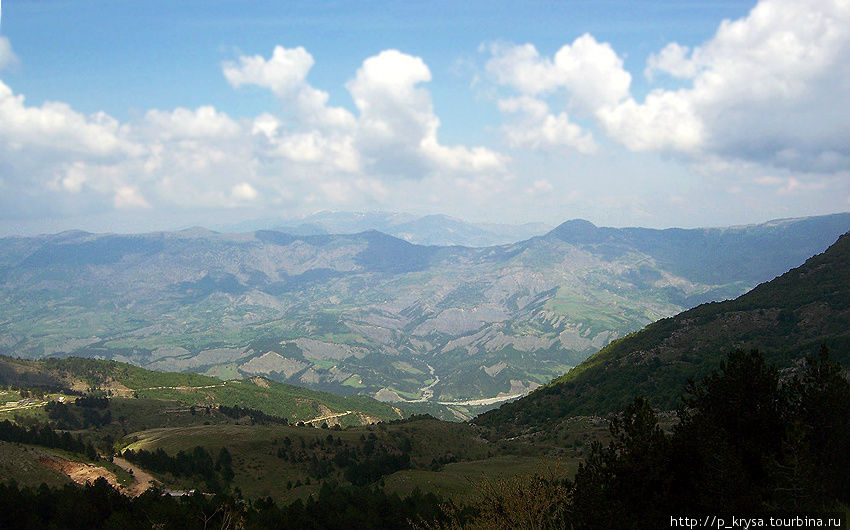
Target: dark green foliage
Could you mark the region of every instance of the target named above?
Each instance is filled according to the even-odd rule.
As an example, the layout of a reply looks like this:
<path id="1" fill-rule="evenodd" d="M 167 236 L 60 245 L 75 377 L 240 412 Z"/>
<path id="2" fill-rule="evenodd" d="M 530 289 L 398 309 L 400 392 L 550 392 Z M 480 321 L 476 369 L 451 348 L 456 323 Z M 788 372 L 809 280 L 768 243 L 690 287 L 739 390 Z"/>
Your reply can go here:
<path id="1" fill-rule="evenodd" d="M 670 495 L 670 478 L 666 464 L 668 457 L 669 441 L 658 426 L 656 417 L 648 402 L 642 398 L 636 398 L 617 419 L 613 421 L 610 428 L 613 439 L 606 448 L 595 441 L 587 459 L 580 466 L 576 476 L 572 510 L 578 527 L 621 528 L 641 528 L 641 521 L 658 520 L 668 506 L 645 502 L 666 497 Z"/>
<path id="2" fill-rule="evenodd" d="M 57 428 L 64 430 L 86 429 L 90 427 L 99 427 L 110 424 L 112 420 L 112 411 L 98 412 L 108 407 L 108 399 L 104 397 L 95 397 L 83 396 L 70 406 L 57 401 L 49 401 L 45 407 L 48 414 L 48 418 L 54 421 Z"/>
<path id="3" fill-rule="evenodd" d="M 278 506 L 271 498 L 261 499 L 248 503 L 237 497 L 226 495 L 208 497 L 199 494 L 175 499 L 154 489 L 135 499 L 123 496 L 102 478 L 82 488 L 72 485 L 57 490 L 43 486 L 37 489 L 19 487 L 13 482 L 0 485 L 0 528 L 96 528 L 130 530 L 156 528 L 197 530 L 208 528 L 244 528 L 248 529 L 281 528 L 376 529 L 408 527 L 410 521 L 428 520 L 441 521 L 445 519 L 441 506 L 442 500 L 432 494 L 424 495 L 416 492 L 405 499 L 369 488 L 343 488 L 325 483 L 316 495 L 303 502 L 299 500 L 287 506 Z"/>
<path id="4" fill-rule="evenodd" d="M 294 464 L 299 463 L 306 464 L 308 475 L 318 480 L 339 476 L 356 486 L 365 486 L 376 483 L 384 477 L 398 471 L 412 467 L 411 456 L 412 446 L 409 439 L 404 434 L 396 433 L 391 437 L 378 438 L 374 433 L 370 433 L 368 438 L 363 436 L 361 443 L 351 443 L 331 434 L 317 438 L 308 443 L 304 443 L 304 437 L 300 448 L 294 445 L 288 437 L 283 440 L 283 444 L 276 448 L 276 457 Z"/>
<path id="5" fill-rule="evenodd" d="M 45 407 L 49 419 L 54 421 L 59 429 L 70 430 L 80 428 L 79 420 L 76 416 L 72 414 L 68 406 L 57 401 L 49 401 Z"/>
<path id="6" fill-rule="evenodd" d="M 367 453 L 367 457 L 360 461 L 348 466 L 345 472 L 345 478 L 353 484 L 361 486 L 373 483 L 382 477 L 410 467 L 410 455 L 407 453 L 394 453 L 389 451 L 383 447 L 379 447 L 377 450 Z"/>
<path id="7" fill-rule="evenodd" d="M 27 429 L 6 420 L 0 422 L 0 440 L 12 442 L 36 445 L 50 448 L 54 448 L 87 455 L 92 459 L 97 458 L 97 452 L 91 443 L 86 444 L 79 436 L 73 437 L 67 432 L 58 433 L 47 425 L 38 426 L 34 425 Z"/>
<path id="8" fill-rule="evenodd" d="M 222 447 L 216 460 L 215 470 L 220 473 L 223 479 L 227 482 L 232 481 L 234 474 L 232 467 L 232 456 L 226 447 Z"/>
<path id="9" fill-rule="evenodd" d="M 731 510 L 746 510 L 760 505 L 769 495 L 774 480 L 770 472 L 773 465 L 782 459 L 786 428 L 790 419 L 789 394 L 781 388 L 777 369 L 766 364 L 764 358 L 756 351 L 748 352 L 734 351 L 721 364 L 720 371 L 709 375 L 699 385 L 691 384 L 679 415 L 681 422 L 676 431 L 676 445 L 679 461 L 693 471 L 685 478 L 696 482 L 693 493 L 706 511 L 710 504 L 719 504 Z"/>
<path id="10" fill-rule="evenodd" d="M 201 446 L 197 446 L 188 452 L 180 451 L 175 456 L 170 456 L 161 448 L 154 451 L 148 451 L 141 449 L 137 451 L 129 450 L 124 451 L 122 455 L 125 459 L 151 471 L 162 473 L 169 473 L 175 477 L 198 478 L 204 481 L 208 490 L 213 491 L 219 491 L 221 487 L 218 479 L 221 478 L 226 482 L 233 478 L 232 459 L 226 448 L 222 448 L 215 463 L 209 452 Z"/>
<path id="11" fill-rule="evenodd" d="M 817 359 L 810 359 L 802 375 L 782 385 L 776 368 L 767 365 L 759 352 L 734 351 L 723 362 L 720 369 L 696 384 L 691 384 L 679 414 L 681 420 L 670 436 L 658 429 L 655 415 L 644 398 L 637 398 L 611 426 L 612 441 L 606 448 L 596 443 L 576 475 L 572 507 L 575 526 L 579 528 L 643 528 L 663 525 L 673 513 L 717 513 L 718 507 L 731 513 L 777 513 L 784 510 L 816 512 L 834 510 L 848 499 L 848 463 L 850 451 L 850 386 L 824 351 Z"/>
<path id="12" fill-rule="evenodd" d="M 824 348 L 818 356 L 809 358 L 796 375 L 782 379 L 774 366 L 769 365 L 758 351 L 732 351 L 720 365 L 719 370 L 688 386 L 678 413 L 679 421 L 668 434 L 661 430 L 655 413 L 646 398 L 636 397 L 610 425 L 610 441 L 605 447 L 596 441 L 571 482 L 554 502 L 548 490 L 522 489 L 501 494 L 496 509 L 484 502 L 475 523 L 478 527 L 515 528 L 519 510 L 544 503 L 550 513 L 563 513 L 566 520 L 545 527 L 592 529 L 626 529 L 669 528 L 672 515 L 743 514 L 762 517 L 784 513 L 807 514 L 844 511 L 850 496 L 850 385 Z"/>
<path id="13" fill-rule="evenodd" d="M 789 460 L 786 468 L 780 470 L 782 477 L 802 491 L 810 492 L 810 496 L 802 499 L 803 504 L 810 504 L 837 492 L 837 499 L 846 505 L 850 503 L 850 440 L 850 385 L 843 375 L 840 365 L 830 360 L 828 352 L 824 347 L 817 358 L 807 359 L 807 367 L 803 375 L 792 382 L 790 403 L 793 421 L 789 437 L 793 458 Z"/>
<path id="14" fill-rule="evenodd" d="M 109 404 L 109 400 L 105 395 L 87 394 L 76 399 L 74 403 L 77 407 L 94 408 L 102 410 L 107 408 Z"/>
<path id="15" fill-rule="evenodd" d="M 218 410 L 225 415 L 236 419 L 240 419 L 246 417 L 250 419 L 252 425 L 255 424 L 263 425 L 268 424 L 280 424 L 284 425 L 288 424 L 288 419 L 270 415 L 256 409 L 241 407 L 237 405 L 230 407 L 223 405 L 219 405 Z"/>

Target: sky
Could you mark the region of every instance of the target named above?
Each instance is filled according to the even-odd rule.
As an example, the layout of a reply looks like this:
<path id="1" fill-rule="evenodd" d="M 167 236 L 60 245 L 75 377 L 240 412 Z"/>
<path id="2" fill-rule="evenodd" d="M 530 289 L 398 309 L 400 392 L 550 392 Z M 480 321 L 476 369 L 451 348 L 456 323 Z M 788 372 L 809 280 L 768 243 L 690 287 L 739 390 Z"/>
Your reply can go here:
<path id="1" fill-rule="evenodd" d="M 196 0 L 4 0 L 0 6 L 0 236 L 80 229 L 102 232 L 133 232 L 219 225 L 260 218 L 293 219 L 323 210 L 441 213 L 469 221 L 555 224 L 578 217 L 603 226 L 687 227 L 736 225 L 850 210 L 850 0 L 682 0 L 416 1 L 306 2 Z"/>

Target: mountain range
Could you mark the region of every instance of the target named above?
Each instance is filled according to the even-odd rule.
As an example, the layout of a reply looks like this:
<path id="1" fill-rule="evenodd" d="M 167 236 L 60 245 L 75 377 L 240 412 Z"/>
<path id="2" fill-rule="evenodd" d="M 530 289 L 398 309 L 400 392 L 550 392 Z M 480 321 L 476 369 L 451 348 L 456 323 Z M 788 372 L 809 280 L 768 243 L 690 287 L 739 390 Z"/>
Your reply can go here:
<path id="1" fill-rule="evenodd" d="M 706 302 L 733 298 L 805 261 L 850 229 L 850 213 L 725 228 L 685 229 L 602 228 L 581 220 L 569 221 L 543 235 L 510 244 L 484 247 L 417 245 L 374 230 L 351 234 L 301 235 L 272 230 L 227 234 L 201 229 L 134 235 L 74 233 L 0 239 L 0 353 L 29 358 L 72 355 L 125 361 L 154 370 L 191 371 L 225 379 L 258 376 L 344 394 L 366 394 L 414 408 L 438 405 L 459 420 L 480 410 L 522 395 L 564 373 L 607 344 L 657 320 Z"/>
<path id="2" fill-rule="evenodd" d="M 797 371 L 807 357 L 816 355 L 824 346 L 834 359 L 846 366 L 850 363 L 850 232 L 843 235 L 823 253 L 812 257 L 803 264 L 733 300 L 707 303 L 674 316 L 657 321 L 638 332 L 613 342 L 569 372 L 522 399 L 486 413 L 474 420 L 477 424 L 490 428 L 497 438 L 550 429 L 565 418 L 581 415 L 601 415 L 621 411 L 637 394 L 647 397 L 654 406 L 663 410 L 675 409 L 689 380 L 697 381 L 716 369 L 731 350 L 759 350 L 768 362 L 776 366 L 787 376 Z"/>
<path id="3" fill-rule="evenodd" d="M 423 245 L 484 247 L 511 243 L 545 234 L 554 227 L 543 223 L 506 224 L 502 223 L 472 223 L 444 215 L 436 214 L 420 216 L 405 213 L 387 212 L 348 212 L 322 211 L 297 219 L 269 218 L 252 220 L 234 224 L 215 226 L 216 231 L 227 232 L 241 232 L 261 230 L 274 230 L 296 235 L 354 234 L 370 230 L 375 230 L 415 244 Z"/>

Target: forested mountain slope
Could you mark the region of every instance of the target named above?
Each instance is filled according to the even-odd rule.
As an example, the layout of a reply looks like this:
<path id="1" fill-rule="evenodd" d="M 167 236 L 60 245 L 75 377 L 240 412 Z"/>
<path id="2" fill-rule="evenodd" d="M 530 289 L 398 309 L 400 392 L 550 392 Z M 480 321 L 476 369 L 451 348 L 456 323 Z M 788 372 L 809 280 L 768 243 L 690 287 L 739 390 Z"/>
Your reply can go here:
<path id="1" fill-rule="evenodd" d="M 602 414 L 621 410 L 636 394 L 647 396 L 655 407 L 673 409 L 688 379 L 698 379 L 713 370 L 729 351 L 735 349 L 759 349 L 768 361 L 782 368 L 795 367 L 806 356 L 816 353 L 823 344 L 827 345 L 835 358 L 846 366 L 850 361 L 850 234 L 845 234 L 826 251 L 807 260 L 805 264 L 755 288 L 748 293 L 730 301 L 704 304 L 670 318 L 665 318 L 607 346 L 574 369 L 526 397 L 480 416 L 475 421 L 500 433 L 540 429 L 549 422 L 571 415 Z"/>

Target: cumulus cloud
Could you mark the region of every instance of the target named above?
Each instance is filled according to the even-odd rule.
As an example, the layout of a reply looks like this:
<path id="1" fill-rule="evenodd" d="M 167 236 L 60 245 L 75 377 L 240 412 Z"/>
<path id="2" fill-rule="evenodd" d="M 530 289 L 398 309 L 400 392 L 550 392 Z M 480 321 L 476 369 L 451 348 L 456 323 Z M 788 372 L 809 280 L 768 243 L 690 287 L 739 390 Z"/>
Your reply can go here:
<path id="1" fill-rule="evenodd" d="M 57 208 L 58 203 L 76 205 L 85 210 L 142 210 L 154 208 L 207 208 L 292 205 L 306 198 L 319 204 L 376 203 L 387 199 L 391 192 L 382 179 L 390 177 L 403 181 L 418 181 L 436 173 L 473 179 L 480 174 L 504 174 L 507 157 L 484 147 L 441 144 L 438 139 L 439 122 L 425 84 L 432 79 L 424 60 L 391 49 L 365 60 L 346 85 L 354 100 L 356 113 L 329 104 L 329 94 L 315 88 L 306 80 L 315 60 L 305 49 L 276 47 L 270 57 L 246 56 L 222 65 L 223 75 L 235 89 L 251 84 L 272 91 L 284 107 L 281 113 L 264 112 L 252 118 L 235 118 L 209 104 L 196 108 L 152 109 L 125 124 L 102 112 L 85 115 L 58 101 L 28 106 L 24 98 L 0 81 L 0 165 L 3 171 L 1 208 L 16 215 L 39 215 Z M 22 196 L 32 197 L 31 206 L 41 201 L 41 209 L 15 206 Z"/>
<path id="2" fill-rule="evenodd" d="M 485 66 L 500 84 L 511 86 L 523 95 L 530 96 L 544 95 L 561 89 L 565 90 L 572 106 L 580 111 L 592 111 L 606 105 L 615 104 L 627 98 L 632 76 L 623 69 L 623 63 L 609 44 L 597 42 L 593 36 L 586 34 L 559 49 L 552 59 L 542 58 L 532 44 L 517 46 L 493 45 L 490 50 L 493 56 Z"/>
<path id="3" fill-rule="evenodd" d="M 195 110 L 180 108 L 170 111 L 151 110 L 146 113 L 145 120 L 150 136 L 165 140 L 182 139 L 197 139 L 232 138 L 238 135 L 242 130 L 241 126 L 226 114 L 218 111 L 213 106 L 202 106 Z"/>
<path id="4" fill-rule="evenodd" d="M 3 206 L 16 210 L 11 203 L 25 196 L 34 198 L 32 204 L 20 214 L 38 215 L 56 211 L 62 204 L 77 204 L 96 209 L 145 209 L 165 205 L 188 207 L 218 207 L 232 205 L 237 198 L 228 193 L 233 184 L 254 176 L 258 165 L 255 145 L 248 126 L 207 105 L 194 110 L 179 108 L 172 111 L 151 110 L 141 118 L 125 124 L 102 112 L 85 115 L 60 102 L 47 102 L 39 106 L 27 105 L 25 99 L 0 81 L 0 163 L 5 169 Z"/>
<path id="5" fill-rule="evenodd" d="M 0 80 L 0 139 L 7 150 L 17 151 L 24 150 L 36 152 L 60 152 L 98 157 L 135 154 L 139 152 L 139 146 L 125 139 L 125 135 L 121 125 L 114 119 L 102 112 L 87 116 L 75 111 L 67 104 L 58 102 L 46 102 L 39 107 L 26 106 L 23 95 L 15 95 L 9 87 Z"/>
<path id="6" fill-rule="evenodd" d="M 703 147 L 705 140 L 704 122 L 699 115 L 687 91 L 667 91 L 660 90 L 649 93 L 643 103 L 638 103 L 631 98 L 619 104 L 599 108 L 596 115 L 599 122 L 608 135 L 634 151 L 676 151 L 696 154 Z"/>
<path id="7" fill-rule="evenodd" d="M 520 117 L 503 128 L 509 143 L 515 147 L 527 147 L 535 149 L 547 149 L 553 147 L 569 147 L 587 155 L 598 150 L 593 135 L 571 120 L 566 112 L 552 113 L 542 97 L 558 92 L 565 94 L 569 108 L 581 115 L 591 116 L 602 108 L 619 103 L 628 97 L 631 75 L 623 69 L 623 63 L 608 43 L 599 43 L 588 33 L 559 49 L 551 59 L 542 57 L 533 45 L 508 46 L 499 43 L 490 47 L 491 57 L 485 68 L 500 84 L 512 87 L 521 96 L 502 99 L 499 103 L 500 111 Z"/>
<path id="8" fill-rule="evenodd" d="M 522 97 L 565 97 L 574 109 L 590 113 L 599 131 L 633 151 L 666 151 L 703 159 L 715 157 L 752 162 L 794 170 L 832 172 L 850 169 L 850 19 L 850 4 L 842 0 L 819 0 L 803 3 L 790 0 L 762 0 L 743 19 L 722 22 L 713 38 L 692 49 L 673 42 L 648 58 L 645 73 L 651 80 L 664 73 L 684 84 L 678 89 L 659 88 L 651 90 L 641 102 L 630 93 L 630 76 L 611 46 L 586 34 L 558 51 L 552 58 L 541 57 L 532 45 L 491 47 L 487 69 L 498 84 L 511 88 Z M 546 119 L 556 120 L 560 116 L 548 113 Z"/>
<path id="9" fill-rule="evenodd" d="M 517 118 L 502 128 L 511 147 L 521 147 L 535 149 L 554 149 L 566 147 L 572 148 L 581 153 L 588 154 L 595 152 L 598 147 L 591 133 L 572 122 L 566 112 L 555 114 L 551 113 L 548 104 L 541 100 L 527 96 L 503 99 L 498 102 L 499 109 L 504 113 L 514 114 Z"/>
<path id="10" fill-rule="evenodd" d="M 243 57 L 223 65 L 224 75 L 233 86 L 254 85 L 270 89 L 296 118 L 298 127 L 285 127 L 280 119 L 270 114 L 263 114 L 254 120 L 252 132 L 268 141 L 268 154 L 284 157 L 291 161 L 316 164 L 330 170 L 407 178 L 419 178 L 432 171 L 472 172 L 487 171 L 504 171 L 506 160 L 504 156 L 483 147 L 447 146 L 438 142 L 439 119 L 434 111 L 430 93 L 421 85 L 431 81 L 431 72 L 422 59 L 394 50 L 387 50 L 366 59 L 346 86 L 352 97 L 357 111 L 356 116 L 344 108 L 328 106 L 328 94 L 310 85 L 306 78 L 314 63 L 313 57 L 303 48 L 288 49 L 278 46 L 267 60 L 261 56 Z"/>
<path id="11" fill-rule="evenodd" d="M 326 106 L 330 95 L 313 87 L 305 80 L 314 63 L 314 58 L 302 47 L 288 49 L 276 45 L 270 58 L 266 59 L 259 55 L 240 57 L 238 63 L 225 62 L 222 67 L 224 76 L 233 87 L 238 88 L 244 85 L 255 85 L 269 89 L 279 98 L 288 104 L 297 118 L 306 124 L 317 126 L 345 127 L 353 125 L 354 117 L 344 108 Z"/>
<path id="12" fill-rule="evenodd" d="M 437 138 L 440 122 L 434 111 L 430 93 L 419 84 L 432 80 L 430 70 L 421 58 L 411 56 L 395 50 L 388 50 L 365 60 L 353 79 L 346 85 L 359 112 L 356 144 L 374 169 L 383 174 L 402 175 L 407 171 L 413 171 L 421 176 L 430 171 L 458 171 L 462 172 L 503 171 L 506 158 L 484 147 L 447 146 L 440 144 Z"/>
<path id="13" fill-rule="evenodd" d="M 697 72 L 697 66 L 695 62 L 688 57 L 689 53 L 689 48 L 675 43 L 670 43 L 657 54 L 652 54 L 648 59 L 645 74 L 648 79 L 652 80 L 656 72 L 663 72 L 676 78 L 685 79 L 693 78 Z"/>
<path id="14" fill-rule="evenodd" d="M 431 80 L 430 70 L 420 58 L 410 56 L 394 50 L 389 50 L 365 60 L 358 70 L 355 78 L 346 85 L 359 112 L 359 131 L 360 143 L 372 153 L 383 148 L 414 152 L 418 148 L 417 141 L 431 134 L 437 127 L 437 119 L 433 112 L 430 96 L 427 90 L 416 85 Z"/>

